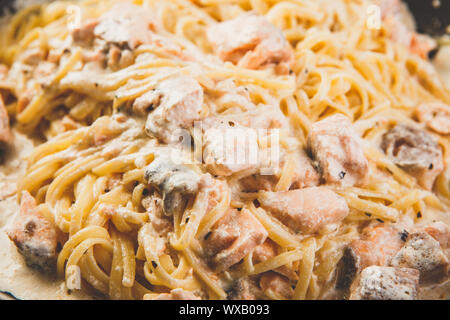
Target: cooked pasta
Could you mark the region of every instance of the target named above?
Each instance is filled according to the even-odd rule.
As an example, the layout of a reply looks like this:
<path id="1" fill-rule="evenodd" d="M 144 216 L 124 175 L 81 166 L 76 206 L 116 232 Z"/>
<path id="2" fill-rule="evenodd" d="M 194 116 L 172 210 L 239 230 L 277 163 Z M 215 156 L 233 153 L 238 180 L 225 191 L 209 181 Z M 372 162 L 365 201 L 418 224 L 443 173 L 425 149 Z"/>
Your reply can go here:
<path id="1" fill-rule="evenodd" d="M 450 131 L 450 92 L 426 57 L 434 42 L 406 27 L 400 1 L 216 0 L 142 0 L 126 1 L 85 0 L 79 1 L 59 1 L 24 8 L 3 25 L 0 35 L 0 94 L 15 129 L 39 140 L 27 160 L 27 170 L 18 183 L 18 197 L 22 204 L 30 197 L 35 200 L 35 211 L 60 233 L 56 270 L 71 291 L 81 289 L 113 299 L 313 299 L 346 298 L 351 294 L 338 289 L 340 262 L 355 241 L 368 241 L 367 228 L 396 228 L 411 235 L 428 227 L 434 220 L 447 224 L 450 205 Z M 229 165 L 223 139 L 232 130 L 242 130 L 232 138 L 231 148 L 239 153 Z M 368 264 L 393 267 L 393 261 Z M 257 155 L 257 162 L 246 161 Z M 369 23 L 378 18 L 378 26 Z"/>

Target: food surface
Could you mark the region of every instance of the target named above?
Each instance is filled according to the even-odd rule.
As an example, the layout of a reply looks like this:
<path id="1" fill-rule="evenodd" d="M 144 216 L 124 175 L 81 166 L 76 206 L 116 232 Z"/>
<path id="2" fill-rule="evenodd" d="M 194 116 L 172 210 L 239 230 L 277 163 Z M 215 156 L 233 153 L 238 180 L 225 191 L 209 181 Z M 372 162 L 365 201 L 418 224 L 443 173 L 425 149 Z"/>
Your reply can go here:
<path id="1" fill-rule="evenodd" d="M 164 300 L 228 299 L 449 299 L 450 219 L 450 89 L 428 57 L 437 42 L 416 32 L 406 6 L 399 0 L 284 0 L 134 0 L 54 1 L 27 6 L 0 24 L 0 290 L 21 299 L 89 299 L 94 298 Z"/>

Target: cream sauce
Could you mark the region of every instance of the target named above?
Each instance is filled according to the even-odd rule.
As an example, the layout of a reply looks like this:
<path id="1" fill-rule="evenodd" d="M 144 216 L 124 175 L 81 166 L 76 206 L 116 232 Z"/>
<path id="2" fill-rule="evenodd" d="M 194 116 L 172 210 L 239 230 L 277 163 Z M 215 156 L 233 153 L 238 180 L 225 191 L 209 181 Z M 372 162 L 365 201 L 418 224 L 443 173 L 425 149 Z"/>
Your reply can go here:
<path id="1" fill-rule="evenodd" d="M 73 291 L 69 294 L 63 279 L 55 277 L 44 276 L 38 271 L 27 267 L 24 259 L 17 249 L 7 236 L 5 230 L 14 220 L 15 216 L 19 209 L 15 187 L 17 182 L 24 173 L 26 166 L 26 160 L 33 148 L 34 142 L 15 130 L 13 130 L 14 137 L 14 141 L 3 164 L 0 167 L 0 292 L 5 292 L 9 293 L 18 299 L 60 300 L 61 299 L 93 299 L 90 296 L 80 291 Z M 0 294 L 0 301 L 3 297 Z"/>
<path id="2" fill-rule="evenodd" d="M 447 88 L 450 90 L 450 45 L 444 45 L 439 51 L 435 58 L 434 63 L 434 64 L 436 68 L 440 74 Z"/>

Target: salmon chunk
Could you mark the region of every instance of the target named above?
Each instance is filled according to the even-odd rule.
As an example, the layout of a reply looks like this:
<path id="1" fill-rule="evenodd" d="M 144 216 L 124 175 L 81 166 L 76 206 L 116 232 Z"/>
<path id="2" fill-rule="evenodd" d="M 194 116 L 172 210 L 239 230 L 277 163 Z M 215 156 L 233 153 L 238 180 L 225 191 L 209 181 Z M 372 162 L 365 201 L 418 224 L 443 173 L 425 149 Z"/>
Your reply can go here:
<path id="1" fill-rule="evenodd" d="M 205 254 L 211 258 L 210 265 L 218 271 L 223 271 L 227 269 L 231 266 L 237 263 L 253 250 L 256 247 L 260 245 L 266 240 L 268 233 L 261 224 L 252 214 L 249 210 L 244 209 L 240 211 L 231 208 L 222 219 L 218 221 L 215 228 L 207 235 L 204 241 Z"/>
<path id="2" fill-rule="evenodd" d="M 95 26 L 94 35 L 98 38 L 110 43 L 116 44 L 120 47 L 126 46 L 131 49 L 134 49 L 140 45 L 151 42 L 152 36 L 152 30 L 154 27 L 154 19 L 151 11 L 140 6 L 126 3 L 116 5 L 110 10 L 101 16 L 98 25 Z"/>
<path id="3" fill-rule="evenodd" d="M 442 103 L 430 103 L 421 105 L 416 109 L 415 114 L 416 119 L 420 122 L 425 124 L 428 128 L 440 134 L 446 135 L 450 135 L 450 106 L 446 105 Z"/>
<path id="4" fill-rule="evenodd" d="M 158 190 L 163 196 L 163 206 L 165 214 L 169 216 L 176 212 L 182 212 L 186 205 L 188 198 L 196 194 L 198 190 L 201 179 L 202 176 L 189 167 L 183 164 L 178 164 L 173 161 L 169 155 L 163 154 L 155 158 L 150 165 L 145 168 L 145 178 L 147 182 Z"/>
<path id="5" fill-rule="evenodd" d="M 362 233 L 361 239 L 352 241 L 346 248 L 343 256 L 338 264 L 337 279 L 336 288 L 345 290 L 348 289 L 360 272 L 365 268 L 372 265 L 384 266 L 389 264 L 394 255 L 400 250 L 404 243 L 406 233 L 392 226 L 385 226 L 381 224 L 365 227 Z"/>
<path id="6" fill-rule="evenodd" d="M 83 52 L 83 62 L 95 62 L 102 68 L 107 66 L 113 71 L 130 66 L 134 61 L 135 57 L 132 51 L 142 44 L 147 44 L 155 41 L 153 18 L 152 14 L 147 9 L 131 4 L 126 4 L 122 3 L 115 6 L 99 18 L 87 20 L 78 27 L 74 28 L 71 33 L 73 44 L 89 48 L 92 47 L 94 51 L 87 51 Z"/>
<path id="7" fill-rule="evenodd" d="M 0 81 L 2 81 L 6 80 L 8 76 L 9 70 L 8 66 L 7 66 L 4 64 L 0 64 Z"/>
<path id="8" fill-rule="evenodd" d="M 403 9 L 403 4 L 401 0 L 377 0 L 374 2 L 378 5 L 379 5 L 382 17 L 383 18 L 394 15 L 400 15 L 403 13 L 404 7 Z"/>
<path id="9" fill-rule="evenodd" d="M 259 105 L 256 107 L 254 107 L 247 112 L 241 121 L 241 124 L 254 129 L 264 129 L 268 130 L 268 134 L 272 132 L 269 130 L 288 128 L 290 124 L 289 125 L 289 120 L 283 113 L 279 107 L 274 105 Z"/>
<path id="10" fill-rule="evenodd" d="M 264 294 L 259 287 L 255 281 L 248 278 L 241 278 L 233 283 L 231 288 L 228 293 L 228 300 L 259 300 L 265 298 Z"/>
<path id="11" fill-rule="evenodd" d="M 349 119 L 342 115 L 336 114 L 313 124 L 310 132 L 308 136 L 308 146 L 322 174 L 322 178 L 328 183 L 337 184 L 344 186 L 350 186 L 363 184 L 368 174 L 368 162 L 364 154 L 361 140 L 353 128 Z"/>
<path id="12" fill-rule="evenodd" d="M 10 143 L 12 138 L 11 129 L 10 131 L 9 117 L 1 96 L 0 97 L 0 149 L 1 149 L 6 145 Z"/>
<path id="13" fill-rule="evenodd" d="M 36 48 L 31 48 L 26 50 L 20 54 L 19 60 L 25 64 L 35 66 L 41 62 L 42 61 L 46 59 L 47 54 L 46 50 L 43 49 L 39 47 L 34 47 Z"/>
<path id="14" fill-rule="evenodd" d="M 257 264 L 265 261 L 276 256 L 278 253 L 278 247 L 276 243 L 269 239 L 267 239 L 263 244 L 256 247 L 253 252 L 252 255 L 253 264 Z M 292 280 L 298 280 L 298 277 L 294 270 L 293 270 L 287 266 L 282 266 L 272 270 Z"/>
<path id="15" fill-rule="evenodd" d="M 152 11 L 147 8 L 129 3 L 121 3 L 115 5 L 108 11 L 98 18 L 85 21 L 80 27 L 73 29 L 72 34 L 73 44 L 85 47 L 93 48 L 94 52 L 85 52 L 83 57 L 84 61 L 99 62 L 103 68 L 106 64 L 113 70 L 126 67 L 132 64 L 135 58 L 133 50 L 142 45 L 151 45 L 155 50 L 164 52 L 166 54 L 185 60 L 195 60 L 195 55 L 188 49 L 183 50 L 181 46 L 174 41 L 158 34 L 160 27 L 156 18 Z"/>
<path id="16" fill-rule="evenodd" d="M 223 176 L 228 176 L 245 171 L 255 171 L 259 166 L 258 152 L 259 148 L 256 134 L 253 130 L 240 126 L 236 123 L 232 122 L 227 123 L 221 121 L 214 126 L 206 129 L 203 136 L 204 150 L 204 160 L 207 170 L 214 175 Z"/>
<path id="17" fill-rule="evenodd" d="M 301 148 L 291 154 L 294 166 L 291 181 L 290 189 L 299 189 L 309 187 L 318 186 L 320 182 L 320 176 L 314 167 L 311 160 Z M 279 179 L 276 175 L 268 174 L 267 175 L 261 174 L 254 174 L 240 180 L 240 184 L 245 192 L 257 192 L 261 190 L 268 191 L 273 191 Z M 287 156 L 283 155 L 279 165 L 282 169 L 286 163 Z M 268 164 L 267 169 L 271 168 Z"/>
<path id="18" fill-rule="evenodd" d="M 178 288 L 170 291 L 170 293 L 163 293 L 158 295 L 151 298 L 153 300 L 202 300 L 192 292 L 184 290 L 180 288 Z"/>
<path id="19" fill-rule="evenodd" d="M 292 182 L 291 189 L 297 189 L 316 186 L 319 185 L 320 177 L 318 173 L 315 169 L 313 165 L 311 160 L 302 149 L 293 153 L 295 166 L 294 169 Z"/>
<path id="20" fill-rule="evenodd" d="M 87 21 L 86 21 L 79 26 L 74 28 L 71 33 L 72 38 L 75 44 L 83 45 L 84 46 L 91 46 L 95 37 L 94 31 L 100 22 L 100 20 L 98 19 L 92 19 Z"/>
<path id="21" fill-rule="evenodd" d="M 448 260 L 441 248 L 440 243 L 427 233 L 425 232 L 417 232 L 409 235 L 409 236 L 405 244 L 395 256 L 392 260 L 391 265 L 397 267 L 404 267 L 416 269 L 420 271 L 420 282 L 437 282 L 448 276 Z"/>
<path id="22" fill-rule="evenodd" d="M 349 209 L 345 200 L 334 192 L 326 187 L 313 187 L 303 189 L 293 190 L 282 192 L 263 192 L 258 199 L 262 207 L 270 212 L 283 223 L 297 232 L 306 233 L 314 233 L 324 226 L 330 224 L 336 223 L 342 220 L 348 215 Z"/>
<path id="23" fill-rule="evenodd" d="M 377 0 L 376 3 L 380 6 L 382 19 L 384 23 L 387 36 L 394 41 L 403 45 L 412 53 L 418 55 L 424 59 L 428 57 L 428 53 L 436 47 L 436 41 L 429 36 L 418 34 L 415 30 L 415 23 L 406 5 L 401 0 Z"/>
<path id="24" fill-rule="evenodd" d="M 289 64 L 293 59 L 293 50 L 281 31 L 264 18 L 253 13 L 247 13 L 234 19 L 217 24 L 210 27 L 207 33 L 208 39 L 212 44 L 217 55 L 224 61 L 229 61 L 241 67 L 252 69 L 257 69 L 270 64 Z"/>
<path id="25" fill-rule="evenodd" d="M 159 197 L 155 195 L 151 195 L 153 196 L 148 196 L 142 199 L 142 205 L 146 210 L 149 217 L 149 221 L 153 228 L 156 233 L 162 237 L 167 237 L 169 233 L 173 231 L 173 223 L 171 218 L 165 215 L 163 207 L 163 200 Z"/>
<path id="26" fill-rule="evenodd" d="M 441 246 L 444 250 L 448 249 L 450 245 L 450 231 L 448 226 L 444 223 L 439 221 L 440 222 L 435 222 L 431 224 L 424 228 L 425 233 L 426 232 L 439 242 Z"/>
<path id="27" fill-rule="evenodd" d="M 291 299 L 293 295 L 294 291 L 288 279 L 276 273 L 272 272 L 264 273 L 260 280 L 260 285 L 261 289 L 265 292 L 269 292 L 276 295 L 277 297 L 285 299 Z"/>
<path id="28" fill-rule="evenodd" d="M 16 222 L 7 231 L 8 236 L 16 245 L 20 253 L 24 256 L 26 261 L 29 266 L 38 268 L 45 272 L 50 272 L 54 269 L 57 255 L 56 251 L 57 245 L 57 233 L 54 227 L 42 215 L 37 208 L 35 200 L 27 191 L 23 191 L 20 206 L 20 211 Z"/>
<path id="29" fill-rule="evenodd" d="M 162 81 L 155 90 L 149 92 L 137 99 L 134 103 L 134 109 L 145 111 L 151 111 L 148 115 L 145 127 L 146 133 L 150 136 L 156 137 L 165 143 L 169 143 L 174 139 L 178 140 L 180 133 L 177 129 L 186 129 L 193 126 L 194 122 L 201 119 L 201 113 L 203 106 L 203 90 L 196 80 L 186 76 L 180 76 Z"/>
<path id="30" fill-rule="evenodd" d="M 376 266 L 372 266 L 363 270 L 358 284 L 352 291 L 350 298 L 352 300 L 414 300 L 418 299 L 419 283 L 419 273 L 416 269 L 404 268 L 384 267 Z"/>
<path id="31" fill-rule="evenodd" d="M 278 179 L 275 175 L 269 175 L 253 174 L 243 178 L 239 181 L 241 188 L 244 192 L 250 192 L 269 191 L 273 191 L 277 183 Z"/>
<path id="32" fill-rule="evenodd" d="M 130 66 L 134 61 L 134 55 L 132 51 L 128 49 L 121 50 L 120 48 L 115 45 L 112 45 L 110 49 L 106 58 L 107 62 L 107 66 L 112 70 L 116 70 L 124 68 Z"/>
<path id="33" fill-rule="evenodd" d="M 387 36 L 394 41 L 404 46 L 412 53 L 419 56 L 423 59 L 427 59 L 429 52 L 436 48 L 436 41 L 431 38 L 431 37 L 417 33 L 413 30 L 409 29 L 398 17 L 394 16 L 388 16 L 384 19 L 384 23 L 386 27 Z"/>
<path id="34" fill-rule="evenodd" d="M 417 179 L 419 184 L 427 190 L 431 190 L 436 178 L 444 169 L 443 156 L 442 151 L 435 138 L 423 130 L 406 125 L 400 124 L 390 130 L 383 136 L 383 140 L 381 146 L 384 151 L 395 164 L 402 168 Z"/>
<path id="35" fill-rule="evenodd" d="M 33 73 L 33 77 L 37 80 L 36 81 L 44 86 L 50 85 L 55 74 L 58 68 L 57 64 L 47 61 L 41 61 L 36 67 Z"/>
<path id="36" fill-rule="evenodd" d="M 154 89 L 145 93 L 141 96 L 136 99 L 133 103 L 133 112 L 139 115 L 147 115 L 151 112 L 160 104 L 161 100 L 162 94 L 160 90 Z"/>
<path id="37" fill-rule="evenodd" d="M 252 257 L 253 259 L 253 263 L 256 264 L 265 261 L 270 258 L 275 257 L 277 254 L 277 245 L 272 240 L 268 239 L 264 242 L 264 243 L 258 246 L 254 249 Z"/>

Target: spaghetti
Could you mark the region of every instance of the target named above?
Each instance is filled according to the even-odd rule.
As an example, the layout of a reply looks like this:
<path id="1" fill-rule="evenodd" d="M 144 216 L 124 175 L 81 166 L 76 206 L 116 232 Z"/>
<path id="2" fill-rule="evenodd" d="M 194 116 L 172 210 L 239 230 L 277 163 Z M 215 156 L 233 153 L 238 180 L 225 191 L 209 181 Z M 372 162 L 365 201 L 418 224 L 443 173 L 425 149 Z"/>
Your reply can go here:
<path id="1" fill-rule="evenodd" d="M 6 109 L 18 129 L 42 139 L 29 156 L 27 172 L 18 184 L 19 193 L 26 190 L 36 199 L 38 211 L 66 236 L 57 259 L 57 272 L 73 287 L 73 278 L 78 273 L 89 288 L 112 299 L 152 299 L 180 288 L 197 298 L 224 299 L 232 297 L 234 285 L 240 281 L 257 281 L 263 273 L 281 273 L 294 289 L 289 297 L 266 289 L 257 298 L 318 299 L 332 296 L 335 270 L 347 244 L 360 237 L 362 228 L 371 222 L 400 223 L 410 221 L 415 227 L 426 221 L 445 219 L 450 207 L 449 159 L 450 141 L 447 135 L 427 129 L 442 151 L 445 167 L 439 174 L 432 190 L 423 188 L 415 177 L 378 148 L 386 131 L 400 123 L 417 125 L 414 116 L 417 105 L 431 103 L 450 104 L 449 92 L 430 63 L 418 52 L 392 37 L 387 18 L 380 21 L 380 28 L 367 28 L 369 1 L 239 0 L 146 0 L 122 1 L 85 0 L 77 2 L 61 1 L 24 8 L 2 28 L 0 58 L 9 72 L 0 78 L 0 88 Z M 340 222 L 312 234 L 297 231 L 257 201 L 265 191 L 288 192 L 296 179 L 296 152 L 306 150 L 312 125 L 337 113 L 346 115 L 359 137 L 370 172 L 364 185 L 352 186 L 325 183 L 324 187 L 345 198 L 350 213 Z M 213 163 L 210 167 L 201 161 L 202 152 L 215 146 L 200 147 L 203 133 L 210 127 L 251 127 L 259 120 L 267 130 L 274 122 L 280 131 L 280 141 L 272 140 L 271 134 L 261 136 L 255 143 L 262 150 L 278 145 L 282 157 L 278 172 L 261 178 L 252 165 L 236 170 Z M 255 62 L 242 48 L 232 52 L 229 61 L 223 62 L 208 33 L 218 24 L 248 15 L 250 11 L 281 32 L 293 56 Z M 239 261 L 219 271 L 209 263 L 211 255 L 236 254 L 207 248 L 216 230 L 233 214 L 255 220 L 262 230 L 248 236 L 247 243 L 258 242 L 262 233 L 275 249 L 273 256 L 260 260 L 242 244 L 237 251 L 246 253 Z M 193 148 L 184 146 L 176 157 L 188 164 L 171 164 L 171 160 L 156 162 L 173 152 L 173 146 L 162 133 L 178 117 L 182 118 L 178 124 L 193 136 Z M 126 26 L 109 19 L 125 2 L 125 14 L 134 14 L 133 6 L 143 10 L 129 26 L 134 34 L 120 34 Z M 193 127 L 194 120 L 215 119 L 199 134 Z M 186 110 L 176 99 L 199 102 L 199 110 Z M 185 78 L 198 84 L 194 89 L 185 81 L 172 88 L 170 80 Z M 255 189 L 243 187 L 249 176 L 258 178 Z M 70 28 L 75 10 L 82 25 Z M 152 165 L 160 175 L 171 172 L 163 177 L 148 176 Z M 174 113 L 164 107 L 170 103 L 182 106 Z M 189 176 L 181 187 L 171 180 L 182 180 L 179 175 Z M 145 24 L 149 30 L 133 30 Z M 264 52 L 262 41 L 258 50 Z"/>

